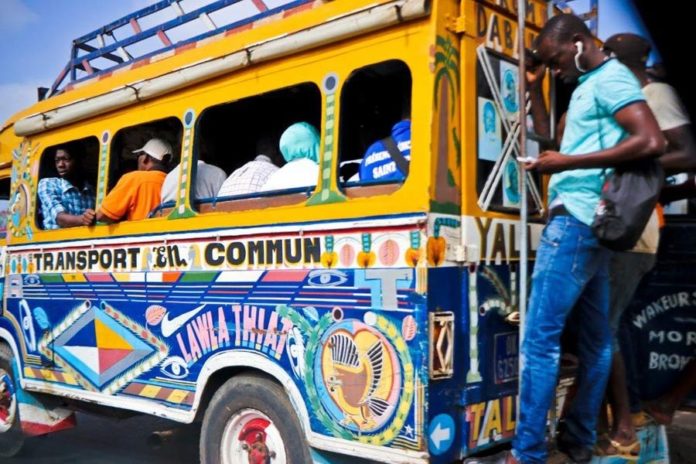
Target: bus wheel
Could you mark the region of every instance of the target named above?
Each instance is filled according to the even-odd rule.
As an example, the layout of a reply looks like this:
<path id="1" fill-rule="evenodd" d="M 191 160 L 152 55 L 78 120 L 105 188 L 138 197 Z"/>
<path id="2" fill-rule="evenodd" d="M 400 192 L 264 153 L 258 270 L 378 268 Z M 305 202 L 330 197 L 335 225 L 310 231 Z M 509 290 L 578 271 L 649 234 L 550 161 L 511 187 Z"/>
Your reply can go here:
<path id="1" fill-rule="evenodd" d="M 11 368 L 14 357 L 11 350 L 6 345 L 0 344 L 0 457 L 11 457 L 17 454 L 22 449 L 24 442 L 24 436 L 21 430 L 18 403 L 13 373 Z"/>
<path id="2" fill-rule="evenodd" d="M 203 421 L 200 442 L 201 464 L 305 464 L 312 461 L 304 435 L 294 410 L 281 386 L 267 379 L 253 375 L 242 375 L 229 380 L 216 392 L 206 410 Z"/>

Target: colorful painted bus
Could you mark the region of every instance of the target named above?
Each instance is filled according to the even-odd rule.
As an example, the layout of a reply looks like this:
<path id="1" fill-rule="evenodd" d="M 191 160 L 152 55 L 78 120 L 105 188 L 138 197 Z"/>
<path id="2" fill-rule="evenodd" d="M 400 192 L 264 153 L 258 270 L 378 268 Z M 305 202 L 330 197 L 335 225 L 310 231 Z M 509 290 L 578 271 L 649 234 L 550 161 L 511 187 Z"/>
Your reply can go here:
<path id="1" fill-rule="evenodd" d="M 526 249 L 532 258 L 542 225 L 543 180 L 521 171 L 514 158 L 519 149 L 519 83 L 516 2 L 501 0 L 218 0 L 188 12 L 185 1 L 163 0 L 75 41 L 73 56 L 45 99 L 14 116 L 0 128 L 0 183 L 7 207 L 6 240 L 0 248 L 3 297 L 0 329 L 0 452 L 8 456 L 18 451 L 24 438 L 72 427 L 79 405 L 156 415 L 183 423 L 201 422 L 201 461 L 206 463 L 279 462 L 339 462 L 450 463 L 510 441 L 515 429 L 519 329 L 511 316 L 519 307 L 520 254 Z M 39 180 L 57 176 L 52 161 L 59 146 L 78 153 L 83 175 L 95 188 L 97 207 L 123 175 L 136 168 L 128 155 L 154 136 L 172 144 L 178 189 L 174 200 L 162 203 L 143 220 L 46 230 L 37 194 Z M 230 173 L 256 157 L 256 143 L 301 120 L 319 129 L 321 145 L 316 186 L 196 199 L 194 185 L 201 160 Z M 362 182 L 354 176 L 369 145 L 388 136 L 393 125 L 405 118 L 411 125 L 408 175 L 397 181 Z M 549 14 L 546 1 L 532 0 L 527 5 L 525 42 L 529 45 Z M 193 18 L 204 19 L 211 31 L 176 40 L 175 29 Z M 139 39 L 160 40 L 157 50 L 137 55 L 129 47 Z M 177 14 L 157 26 L 144 26 L 143 17 L 172 9 Z M 533 222 L 521 226 L 519 209 L 528 200 Z M 117 29 L 132 28 L 133 39 L 113 40 Z M 524 148 L 538 151 L 540 143 L 531 135 Z M 558 412 L 570 383 L 560 384 Z M 530 188 L 520 195 L 522 175 Z"/>

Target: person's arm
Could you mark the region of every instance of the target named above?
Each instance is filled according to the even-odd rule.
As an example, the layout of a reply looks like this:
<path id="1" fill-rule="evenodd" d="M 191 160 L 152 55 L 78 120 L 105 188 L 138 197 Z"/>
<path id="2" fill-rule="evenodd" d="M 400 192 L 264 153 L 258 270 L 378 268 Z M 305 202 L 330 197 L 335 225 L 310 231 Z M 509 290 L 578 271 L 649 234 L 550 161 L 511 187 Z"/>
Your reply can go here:
<path id="1" fill-rule="evenodd" d="M 83 221 L 83 215 L 76 215 L 70 214 L 66 212 L 61 212 L 56 215 L 56 223 L 62 228 L 76 227 L 86 225 Z"/>
<path id="2" fill-rule="evenodd" d="M 117 222 L 117 221 L 104 214 L 102 210 L 101 209 L 96 212 L 95 218 L 96 216 L 96 221 L 99 222 L 110 224 Z"/>
<path id="3" fill-rule="evenodd" d="M 696 142 L 693 135 L 690 123 L 667 130 L 662 131 L 668 143 L 667 148 L 667 152 L 661 156 L 659 160 L 667 174 L 672 174 L 696 168 Z"/>
<path id="4" fill-rule="evenodd" d="M 549 116 L 543 94 L 543 82 L 547 67 L 542 64 L 538 64 L 528 63 L 526 75 L 527 87 L 530 100 L 530 112 L 534 126 L 534 132 L 538 135 L 550 140 L 551 134 Z"/>
<path id="5" fill-rule="evenodd" d="M 525 170 L 536 169 L 542 173 L 552 173 L 575 169 L 604 168 L 613 167 L 624 163 L 657 156 L 664 152 L 665 146 L 665 140 L 652 112 L 644 101 L 637 101 L 617 111 L 614 116 L 619 125 L 627 131 L 628 136 L 616 145 L 606 149 L 582 155 L 565 155 L 556 151 L 546 151 L 540 154 L 538 159 L 525 165 Z"/>

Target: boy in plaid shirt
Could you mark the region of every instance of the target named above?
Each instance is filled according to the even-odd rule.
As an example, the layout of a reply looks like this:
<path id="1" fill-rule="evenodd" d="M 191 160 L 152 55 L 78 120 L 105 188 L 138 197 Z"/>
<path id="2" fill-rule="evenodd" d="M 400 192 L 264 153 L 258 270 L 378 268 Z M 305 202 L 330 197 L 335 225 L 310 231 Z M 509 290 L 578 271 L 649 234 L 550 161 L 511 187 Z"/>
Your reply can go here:
<path id="1" fill-rule="evenodd" d="M 43 229 L 54 229 L 87 225 L 91 224 L 94 219 L 95 195 L 94 188 L 86 181 L 82 177 L 78 168 L 78 160 L 65 148 L 57 148 L 55 155 L 55 165 L 58 177 L 45 178 L 40 180 L 38 187 L 38 195 L 40 200 L 43 219 L 42 223 Z"/>

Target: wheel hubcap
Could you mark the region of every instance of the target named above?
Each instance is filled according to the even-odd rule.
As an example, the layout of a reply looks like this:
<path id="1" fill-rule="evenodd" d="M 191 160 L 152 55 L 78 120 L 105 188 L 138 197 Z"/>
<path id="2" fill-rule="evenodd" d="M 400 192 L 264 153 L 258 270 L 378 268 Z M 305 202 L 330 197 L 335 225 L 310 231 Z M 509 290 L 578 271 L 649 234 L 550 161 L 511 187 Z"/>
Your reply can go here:
<path id="1" fill-rule="evenodd" d="M 285 445 L 279 431 L 268 417 L 260 411 L 253 409 L 245 409 L 239 411 L 232 416 L 226 425 L 223 433 L 221 445 L 222 464 L 239 464 L 243 463 L 256 464 L 282 464 L 286 463 Z"/>

